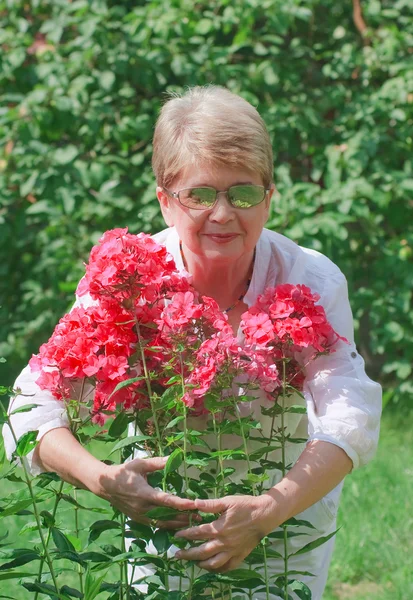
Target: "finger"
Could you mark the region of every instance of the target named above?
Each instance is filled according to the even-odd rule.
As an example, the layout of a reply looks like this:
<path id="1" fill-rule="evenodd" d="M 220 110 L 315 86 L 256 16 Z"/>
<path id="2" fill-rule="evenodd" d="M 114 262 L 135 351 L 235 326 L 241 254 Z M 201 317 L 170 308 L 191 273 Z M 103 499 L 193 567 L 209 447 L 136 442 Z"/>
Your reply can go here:
<path id="1" fill-rule="evenodd" d="M 161 528 L 181 529 L 184 527 L 191 525 L 191 521 L 195 515 L 182 514 L 178 514 L 171 519 L 166 521 L 158 521 L 158 527 Z"/>
<path id="2" fill-rule="evenodd" d="M 171 521 L 157 521 L 157 525 L 156 526 L 160 529 L 164 529 L 179 530 L 182 526 L 182 522 L 173 520 L 169 520 Z"/>
<path id="3" fill-rule="evenodd" d="M 181 498 L 177 496 L 163 492 L 151 488 L 151 490 L 148 494 L 147 499 L 152 502 L 160 506 L 164 506 L 175 509 L 180 510 L 195 510 L 195 502 L 189 499 Z"/>
<path id="4" fill-rule="evenodd" d="M 210 558 L 216 555 L 220 550 L 220 545 L 215 540 L 212 542 L 208 542 L 197 547 L 181 550 L 176 553 L 175 557 L 180 560 L 200 560 L 202 561 Z"/>
<path id="5" fill-rule="evenodd" d="M 225 573 L 234 569 L 235 568 L 233 559 L 228 560 L 223 566 L 219 568 L 219 573 Z"/>
<path id="6" fill-rule="evenodd" d="M 152 458 L 136 459 L 130 462 L 128 467 L 135 467 L 142 473 L 149 473 L 154 471 L 163 469 L 169 457 L 150 457 Z"/>
<path id="7" fill-rule="evenodd" d="M 216 554 L 210 558 L 204 561 L 198 562 L 198 566 L 209 571 L 217 571 L 221 569 L 225 565 L 229 562 L 230 558 L 227 552 L 221 552 Z"/>
<path id="8" fill-rule="evenodd" d="M 212 500 L 196 499 L 195 504 L 196 509 L 200 510 L 204 512 L 215 513 L 223 512 L 227 509 L 229 505 L 228 498 L 224 498 L 220 499 L 210 499 Z"/>
<path id="9" fill-rule="evenodd" d="M 176 535 L 176 537 L 183 538 L 189 540 L 208 540 L 214 538 L 218 532 L 216 526 L 211 523 L 207 523 L 209 524 L 204 524 L 179 531 Z"/>

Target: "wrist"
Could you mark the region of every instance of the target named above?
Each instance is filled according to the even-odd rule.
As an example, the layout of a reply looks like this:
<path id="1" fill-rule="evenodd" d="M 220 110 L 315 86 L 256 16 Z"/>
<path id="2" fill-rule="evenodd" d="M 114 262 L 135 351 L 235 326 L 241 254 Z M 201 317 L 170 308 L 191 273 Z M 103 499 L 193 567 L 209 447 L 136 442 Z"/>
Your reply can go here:
<path id="1" fill-rule="evenodd" d="M 111 466 L 107 465 L 98 459 L 93 459 L 87 466 L 83 465 L 82 482 L 85 488 L 87 489 L 95 495 L 107 500 L 109 499 L 110 495 L 107 488 L 107 484 L 111 478 L 109 474 Z"/>
<path id="2" fill-rule="evenodd" d="M 269 520 L 273 526 L 271 531 L 283 524 L 286 521 L 296 514 L 295 507 L 295 495 L 288 485 L 289 481 L 282 480 L 282 481 L 270 489 L 263 494 L 271 499 L 269 506 Z"/>

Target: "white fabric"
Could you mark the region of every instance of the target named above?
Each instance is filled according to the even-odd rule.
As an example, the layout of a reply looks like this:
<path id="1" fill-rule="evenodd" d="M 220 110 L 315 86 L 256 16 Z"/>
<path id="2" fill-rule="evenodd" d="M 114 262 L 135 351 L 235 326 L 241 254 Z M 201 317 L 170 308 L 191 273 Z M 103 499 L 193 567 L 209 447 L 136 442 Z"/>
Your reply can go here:
<path id="1" fill-rule="evenodd" d="M 244 301 L 250 307 L 265 289 L 281 283 L 305 284 L 320 295 L 320 302 L 324 307 L 330 322 L 338 333 L 348 339 L 350 344 L 340 342 L 335 353 L 312 362 L 307 372 L 305 394 L 308 415 L 288 414 L 287 431 L 297 437 L 326 441 L 341 447 L 351 459 L 355 468 L 370 461 L 377 448 L 381 407 L 381 387 L 366 375 L 363 360 L 357 352 L 354 342 L 352 315 L 348 299 L 346 279 L 336 265 L 323 255 L 315 251 L 300 247 L 284 236 L 264 229 L 257 245 L 253 276 Z M 30 402 L 40 405 L 30 412 L 13 415 L 12 422 L 18 437 L 27 431 L 39 429 L 38 439 L 53 428 L 69 426 L 63 407 L 49 392 L 41 391 L 35 383 L 38 374 L 32 374 L 27 366 L 17 379 L 15 385 L 25 396 L 19 395 L 11 403 L 9 411 Z M 313 572 L 317 576 L 306 581 L 312 591 L 313 600 L 321 599 L 333 547 L 332 542 L 296 558 L 291 568 Z M 341 484 L 324 498 L 297 517 L 309 520 L 317 528 L 315 538 L 334 530 L 341 488 Z M 179 247 L 179 239 L 175 228 L 169 228 L 153 236 L 160 243 L 164 244 L 173 257 L 179 270 L 184 270 Z M 258 396 L 245 409 L 251 411 L 261 423 L 264 430 L 268 427 L 268 417 L 261 416 L 260 407 L 266 400 Z M 304 444 L 290 444 L 287 450 L 287 460 L 294 463 L 304 448 Z M 10 459 L 15 446 L 9 429 L 6 425 L 3 429 L 6 453 Z M 33 453 L 26 457 L 33 474 L 40 473 L 39 466 L 33 462 Z M 93 302 L 87 296 L 76 300 L 76 304 L 88 305 Z M 313 535 L 302 538 L 291 538 L 301 544 L 311 542 Z M 229 436 L 223 441 L 229 447 L 236 441 Z M 280 478 L 276 471 L 270 482 L 273 486 Z M 236 462 L 237 480 L 244 474 Z M 144 575 L 135 569 L 135 580 Z M 290 401 L 295 404 L 300 401 L 297 397 Z M 275 563 L 272 568 L 279 570 Z"/>

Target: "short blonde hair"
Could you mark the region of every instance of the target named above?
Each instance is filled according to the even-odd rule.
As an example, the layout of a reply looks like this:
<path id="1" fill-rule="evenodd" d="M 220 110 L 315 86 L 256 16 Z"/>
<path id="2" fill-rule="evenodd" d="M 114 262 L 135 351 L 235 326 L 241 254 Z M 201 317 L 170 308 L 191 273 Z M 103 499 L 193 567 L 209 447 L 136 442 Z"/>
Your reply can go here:
<path id="1" fill-rule="evenodd" d="M 273 179 L 273 154 L 269 135 L 264 122 L 256 109 L 244 99 L 222 87 L 210 85 L 203 87 L 197 86 L 190 89 L 182 95 L 175 95 L 164 104 L 157 122 L 154 133 L 152 166 L 158 185 L 168 187 L 171 183 L 186 167 L 198 165 L 219 166 L 225 165 L 232 168 L 243 168 L 259 173 L 265 187 L 269 187 Z"/>

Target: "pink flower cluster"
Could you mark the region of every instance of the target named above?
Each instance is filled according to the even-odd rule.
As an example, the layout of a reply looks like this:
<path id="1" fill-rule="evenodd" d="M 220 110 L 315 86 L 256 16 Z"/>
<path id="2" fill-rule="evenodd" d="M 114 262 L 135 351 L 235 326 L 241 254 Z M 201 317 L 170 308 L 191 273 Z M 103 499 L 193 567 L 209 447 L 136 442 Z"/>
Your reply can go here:
<path id="1" fill-rule="evenodd" d="M 315 353 L 331 352 L 334 345 L 339 339 L 347 341 L 337 334 L 327 319 L 324 308 L 316 303 L 321 297 L 317 294 L 313 294 L 307 286 L 303 285 L 282 284 L 276 287 L 267 289 L 263 295 L 259 296 L 255 305 L 242 315 L 241 327 L 245 336 L 246 344 L 262 348 L 272 347 L 281 351 L 289 349 L 289 355 L 306 348 L 312 348 Z"/>
<path id="2" fill-rule="evenodd" d="M 88 293 L 95 300 L 109 299 L 110 303 L 116 301 L 130 307 L 138 300 L 140 305 L 154 304 L 161 298 L 169 297 L 172 292 L 188 290 L 188 281 L 176 271 L 174 260 L 167 252 L 165 247 L 157 243 L 150 235 L 142 233 L 137 235 L 129 234 L 127 228 L 107 231 L 102 237 L 97 245 L 92 249 L 89 262 L 86 266 L 86 272 L 77 289 L 77 295 L 82 296 Z"/>
<path id="3" fill-rule="evenodd" d="M 146 234 L 132 235 L 125 229 L 116 229 L 106 233 L 92 250 L 85 276 L 79 285 L 78 296 L 89 294 L 96 304 L 88 308 L 77 308 L 61 319 L 50 339 L 30 361 L 31 369 L 41 372 L 37 382 L 41 388 L 50 390 L 57 399 L 70 398 L 72 383 L 87 379 L 95 386 L 92 418 L 102 424 L 106 418 L 103 411 L 114 410 L 119 403 L 126 409 L 146 407 L 149 401 L 143 379 L 143 359 L 153 382 L 165 387 L 173 374 L 181 376 L 186 391 L 182 400 L 196 415 L 205 412 L 204 399 L 208 392 L 231 388 L 234 382 L 251 383 L 265 391 L 269 397 L 276 399 L 282 384 L 279 367 L 280 360 L 287 364 L 287 377 L 298 390 L 304 381 L 303 369 L 296 355 L 309 347 L 314 357 L 332 350 L 334 343 L 340 338 L 328 322 L 323 308 L 315 303 L 320 299 L 305 286 L 285 284 L 267 290 L 242 317 L 241 326 L 245 339 L 243 344 L 235 337 L 227 319 L 212 298 L 200 297 L 183 274 L 178 273 L 173 260 L 164 248 Z M 132 378 L 139 379 L 115 391 L 116 386 Z"/>
<path id="4" fill-rule="evenodd" d="M 43 389 L 48 389 L 58 399 L 69 398 L 74 388 L 70 383 L 87 378 L 95 385 L 93 412 L 96 421 L 103 422 L 102 410 L 112 410 L 121 403 L 125 409 L 145 405 L 148 399 L 143 393 L 144 381 L 139 381 L 113 392 L 122 381 L 141 376 L 142 366 L 138 350 L 138 327 L 144 329 L 143 340 L 149 345 L 155 340 L 157 332 L 155 322 L 161 315 L 166 299 L 172 297 L 177 291 L 190 289 L 189 283 L 186 277 L 177 272 L 173 260 L 164 247 L 156 243 L 151 236 L 145 234 L 133 235 L 127 233 L 127 229 L 115 229 L 104 234 L 97 245 L 92 250 L 85 277 L 80 282 L 77 292 L 78 296 L 90 295 L 96 304 L 87 308 L 76 308 L 62 318 L 56 327 L 49 341 L 41 346 L 39 353 L 30 360 L 32 370 L 42 372 L 36 383 Z"/>

